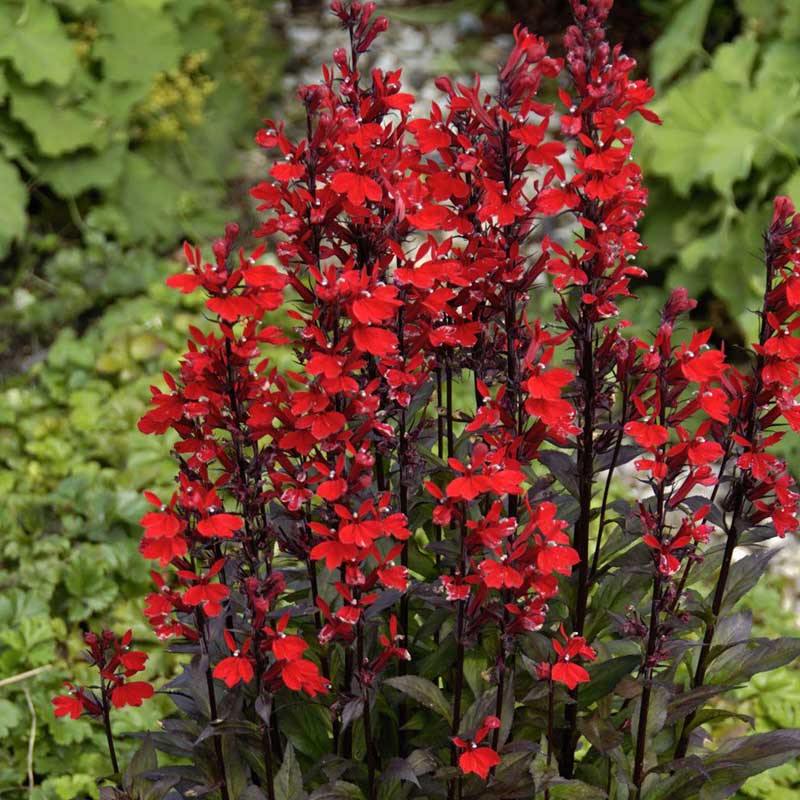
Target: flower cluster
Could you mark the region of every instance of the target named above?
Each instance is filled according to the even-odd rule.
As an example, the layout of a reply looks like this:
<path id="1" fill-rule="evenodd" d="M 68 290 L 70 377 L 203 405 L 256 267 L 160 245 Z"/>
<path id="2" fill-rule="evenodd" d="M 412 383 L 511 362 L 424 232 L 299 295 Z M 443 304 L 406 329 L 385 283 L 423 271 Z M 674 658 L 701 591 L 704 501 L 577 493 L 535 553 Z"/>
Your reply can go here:
<path id="1" fill-rule="evenodd" d="M 127 706 L 141 706 L 144 699 L 152 697 L 154 693 L 153 685 L 146 681 L 129 679 L 144 669 L 148 657 L 145 652 L 131 649 L 132 631 L 128 630 L 121 638 L 108 630 L 103 630 L 99 635 L 88 631 L 83 637 L 87 646 L 86 657 L 90 664 L 99 671 L 100 681 L 99 696 L 87 689 L 66 684 L 69 688 L 69 694 L 55 697 L 53 701 L 55 716 L 69 716 L 74 719 L 85 713 L 91 716 L 99 717 L 108 712 L 109 703 L 118 709 Z"/>

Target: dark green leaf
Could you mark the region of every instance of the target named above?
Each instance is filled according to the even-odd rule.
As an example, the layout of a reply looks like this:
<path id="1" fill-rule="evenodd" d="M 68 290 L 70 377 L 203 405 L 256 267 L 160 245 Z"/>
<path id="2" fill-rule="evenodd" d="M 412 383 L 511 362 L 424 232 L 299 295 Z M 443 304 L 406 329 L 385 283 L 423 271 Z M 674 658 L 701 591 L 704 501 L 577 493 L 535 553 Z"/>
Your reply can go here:
<path id="1" fill-rule="evenodd" d="M 709 700 L 734 688 L 734 685 L 718 685 L 716 686 L 703 686 L 677 695 L 668 705 L 666 723 L 671 724 L 684 718 L 701 707 Z"/>
<path id="2" fill-rule="evenodd" d="M 409 675 L 386 679 L 385 684 L 402 692 L 441 716 L 447 721 L 452 723 L 452 712 L 451 707 L 440 689 L 430 681 L 422 677 Z"/>
<path id="3" fill-rule="evenodd" d="M 293 745 L 295 750 L 315 760 L 319 759 L 329 752 L 331 739 L 331 723 L 330 716 L 320 704 L 311 702 L 294 702 L 278 707 L 277 712 L 280 720 L 281 728 Z"/>
<path id="4" fill-rule="evenodd" d="M 381 780 L 396 780 L 410 782 L 420 788 L 420 785 L 417 774 L 408 760 L 400 758 L 392 758 L 383 769 L 381 773 Z"/>
<path id="5" fill-rule="evenodd" d="M 143 773 L 157 768 L 157 757 L 151 736 L 145 736 L 140 746 L 132 757 L 123 776 L 123 788 L 136 796 L 142 797 L 149 787 L 149 782 L 139 777 Z"/>
<path id="6" fill-rule="evenodd" d="M 607 754 L 622 744 L 624 740 L 624 734 L 615 727 L 609 720 L 601 718 L 597 713 L 590 716 L 580 718 L 578 723 L 580 731 L 599 752 Z"/>
<path id="7" fill-rule="evenodd" d="M 574 459 L 567 454 L 559 450 L 545 450 L 540 453 L 539 460 L 558 480 L 561 484 L 569 493 L 575 497 L 579 496 L 579 490 L 576 477 L 577 473 L 577 467 Z"/>
<path id="8" fill-rule="evenodd" d="M 723 608 L 730 609 L 755 585 L 767 569 L 769 563 L 779 550 L 776 549 L 761 549 L 742 558 L 732 564 L 723 603 Z"/>
<path id="9" fill-rule="evenodd" d="M 784 637 L 776 640 L 758 639 L 731 646 L 713 660 L 708 671 L 709 682 L 728 683 L 741 682 L 759 673 L 776 669 L 793 661 L 800 656 L 800 638 Z"/>
<path id="10" fill-rule="evenodd" d="M 617 657 L 604 662 L 587 665 L 587 670 L 590 675 L 590 682 L 582 686 L 578 695 L 578 703 L 581 708 L 585 708 L 601 698 L 611 693 L 614 688 L 622 678 L 628 675 L 641 664 L 641 658 L 635 654 Z"/>
<path id="11" fill-rule="evenodd" d="M 311 796 L 311 800 L 363 800 L 363 794 L 359 788 L 354 784 L 344 781 L 337 781 L 331 785 L 320 787 L 313 792 Z"/>
<path id="12" fill-rule="evenodd" d="M 194 744 L 199 744 L 211 737 L 232 734 L 239 736 L 244 736 L 259 737 L 260 733 L 258 726 L 245 720 L 226 720 L 219 722 L 212 721 L 201 733 Z"/>
<path id="13" fill-rule="evenodd" d="M 298 800 L 303 794 L 303 779 L 299 764 L 296 758 L 294 749 L 290 741 L 284 753 L 282 764 L 275 777 L 274 783 L 276 800 Z"/>
<path id="14" fill-rule="evenodd" d="M 646 795 L 648 800 L 693 800 L 701 796 L 705 800 L 720 800 L 732 796 L 747 778 L 784 763 L 800 755 L 800 729 L 792 729 L 757 734 L 728 740 L 721 745 L 717 751 L 702 760 L 702 771 L 694 766 L 680 768 L 670 777 L 661 777 L 650 785 Z"/>

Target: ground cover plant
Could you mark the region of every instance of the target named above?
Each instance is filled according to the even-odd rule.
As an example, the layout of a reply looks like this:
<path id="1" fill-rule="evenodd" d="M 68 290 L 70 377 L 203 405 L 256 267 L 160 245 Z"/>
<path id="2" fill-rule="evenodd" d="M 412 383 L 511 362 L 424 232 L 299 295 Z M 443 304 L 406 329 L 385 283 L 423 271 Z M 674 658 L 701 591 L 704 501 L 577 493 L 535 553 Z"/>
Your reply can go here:
<path id="1" fill-rule="evenodd" d="M 154 566 L 145 612 L 156 633 L 184 660 L 181 674 L 159 689 L 176 707 L 127 765 L 119 761 L 112 725 L 117 708 L 142 705 L 156 689 L 140 676 L 147 658 L 126 633 L 88 632 L 84 639 L 99 682 L 72 686 L 53 700 L 56 716 L 94 717 L 106 733 L 110 770 L 104 797 L 338 798 L 515 797 L 711 798 L 732 796 L 747 778 L 800 755 L 800 730 L 788 729 L 709 741 L 709 724 L 741 713 L 716 701 L 757 674 L 788 664 L 800 654 L 800 639 L 750 638 L 751 617 L 733 608 L 769 565 L 768 539 L 796 531 L 799 494 L 775 448 L 787 432 L 799 430 L 800 219 L 788 197 L 778 197 L 764 235 L 764 292 L 750 364 L 733 366 L 705 330 L 683 336 L 680 323 L 695 306 L 685 289 L 672 292 L 650 337 L 635 337 L 617 307 L 644 272 L 636 228 L 648 200 L 632 150 L 631 116 L 656 124 L 648 83 L 631 75 L 636 64 L 605 36 L 610 0 L 575 1 L 563 60 L 548 56 L 546 43 L 520 26 L 493 91 L 439 79 L 443 101 L 420 116 L 397 71 L 361 74 L 358 62 L 388 24 L 373 5 L 333 2 L 348 37 L 319 82 L 299 89 L 307 118 L 306 137 L 294 143 L 270 120 L 255 140 L 275 155 L 268 177 L 252 189 L 264 218 L 251 245 L 234 223 L 213 243 L 211 260 L 187 243 L 187 271 L 168 279 L 171 288 L 202 296 L 211 327 L 190 327 L 188 348 L 174 374 L 166 373 L 138 427 L 143 434 L 170 435 L 177 472 L 172 494 L 148 493 L 141 552 Z M 559 214 L 575 219 L 575 239 L 561 242 L 546 233 Z M 614 479 L 625 468 L 638 478 L 635 498 L 619 498 Z M 543 320 L 527 311 L 535 294 L 552 296 L 553 313 Z M 289 345 L 296 357 L 290 369 L 271 363 L 271 350 Z M 542 84 L 558 85 L 558 107 L 538 97 Z"/>

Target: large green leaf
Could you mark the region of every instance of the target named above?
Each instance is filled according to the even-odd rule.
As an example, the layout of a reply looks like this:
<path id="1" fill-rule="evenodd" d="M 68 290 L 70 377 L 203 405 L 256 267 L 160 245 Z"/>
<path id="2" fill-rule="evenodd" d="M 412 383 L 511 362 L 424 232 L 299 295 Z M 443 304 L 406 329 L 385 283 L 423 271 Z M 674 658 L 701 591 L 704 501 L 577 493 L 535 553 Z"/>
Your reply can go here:
<path id="1" fill-rule="evenodd" d="M 641 658 L 637 655 L 623 655 L 603 662 L 588 664 L 588 670 L 590 677 L 590 682 L 582 687 L 578 696 L 578 701 L 581 707 L 587 707 L 601 698 L 610 694 L 623 677 L 629 674 L 641 664 Z"/>
<path id="2" fill-rule="evenodd" d="M 651 71 L 654 84 L 659 85 L 668 80 L 696 54 L 702 52 L 702 40 L 713 0 L 687 0 L 677 13 L 675 13 L 668 25 L 653 46 L 651 53 Z"/>
<path id="3" fill-rule="evenodd" d="M 639 139 L 645 166 L 652 172 L 669 178 L 678 194 L 687 195 L 691 186 L 705 179 L 708 175 L 705 159 L 705 138 L 708 132 L 714 130 L 727 120 L 730 110 L 739 99 L 739 91 L 734 87 L 725 83 L 715 72 L 708 70 L 690 79 L 683 80 L 668 92 L 654 108 L 661 116 L 664 122 L 663 126 L 648 126 L 642 129 Z"/>
<path id="4" fill-rule="evenodd" d="M 276 800 L 296 800 L 303 792 L 303 777 L 292 744 L 288 743 L 283 756 L 282 764 L 275 777 L 275 794 Z"/>
<path id="5" fill-rule="evenodd" d="M 756 674 L 776 669 L 790 663 L 800 657 L 800 638 L 783 637 L 775 640 L 758 639 L 734 645 L 725 650 L 712 661 L 709 671 L 709 680 L 714 683 L 729 683 L 742 682 Z"/>
<path id="6" fill-rule="evenodd" d="M 41 0 L 27 0 L 27 2 L 6 2 L 0 5 L 0 57 L 9 59 L 20 76 L 27 84 L 38 84 L 46 81 L 59 86 L 66 86 L 78 64 L 73 44 L 67 35 L 55 9 Z"/>
<path id="7" fill-rule="evenodd" d="M 729 83 L 735 83 L 743 87 L 748 86 L 754 63 L 759 51 L 759 44 L 755 36 L 751 32 L 737 37 L 734 41 L 720 45 L 714 53 L 713 69 Z"/>
<path id="8" fill-rule="evenodd" d="M 715 125 L 705 132 L 703 139 L 703 172 L 710 177 L 712 186 L 722 195 L 729 195 L 735 181 L 745 178 L 750 172 L 754 155 L 762 134 L 760 130 L 732 122 L 729 124 Z"/>
<path id="9" fill-rule="evenodd" d="M 698 797 L 704 800 L 720 800 L 732 796 L 747 778 L 800 756 L 800 730 L 792 729 L 751 735 L 726 741 L 715 752 L 703 759 L 701 769 L 693 765 L 680 768 L 671 777 L 653 776 L 644 795 L 648 800 L 693 800 Z"/>
<path id="10" fill-rule="evenodd" d="M 385 684 L 409 696 L 427 708 L 431 709 L 449 722 L 452 722 L 452 710 L 443 693 L 436 685 L 429 680 L 418 676 L 409 675 L 386 679 Z"/>
<path id="11" fill-rule="evenodd" d="M 13 240 L 21 238 L 25 231 L 27 223 L 26 209 L 28 198 L 26 188 L 15 167 L 0 156 L 0 218 L 3 222 L 0 226 L 0 256 L 4 255 Z"/>
<path id="12" fill-rule="evenodd" d="M 116 0 L 112 3 L 104 3 L 100 9 L 97 22 L 99 36 L 92 53 L 104 63 L 104 77 L 115 82 L 150 84 L 157 73 L 176 68 L 182 52 L 179 33 L 168 15 L 155 13 L 144 5 L 126 0 Z"/>
<path id="13" fill-rule="evenodd" d="M 127 154 L 127 148 L 121 143 L 98 152 L 86 151 L 59 159 L 45 162 L 41 168 L 40 177 L 49 183 L 59 195 L 66 198 L 75 197 L 90 189 L 106 189 L 114 185 L 120 178 Z"/>
<path id="14" fill-rule="evenodd" d="M 331 727 L 330 716 L 321 704 L 310 702 L 294 702 L 283 706 L 279 706 L 277 710 L 280 721 L 281 729 L 296 750 L 315 760 L 329 752 Z"/>
<path id="15" fill-rule="evenodd" d="M 67 90 L 62 90 L 51 87 L 35 90 L 15 84 L 12 88 L 11 101 L 11 114 L 33 134 L 42 156 L 54 157 L 86 147 L 99 148 L 104 146 L 109 135 L 103 117 L 87 112 L 81 97 Z"/>
<path id="16" fill-rule="evenodd" d="M 124 213 L 131 239 L 135 241 L 147 240 L 174 239 L 181 230 L 180 219 L 184 194 L 180 186 L 173 182 L 144 155 L 132 152 L 126 159 L 120 180 L 109 194 L 109 199 Z"/>

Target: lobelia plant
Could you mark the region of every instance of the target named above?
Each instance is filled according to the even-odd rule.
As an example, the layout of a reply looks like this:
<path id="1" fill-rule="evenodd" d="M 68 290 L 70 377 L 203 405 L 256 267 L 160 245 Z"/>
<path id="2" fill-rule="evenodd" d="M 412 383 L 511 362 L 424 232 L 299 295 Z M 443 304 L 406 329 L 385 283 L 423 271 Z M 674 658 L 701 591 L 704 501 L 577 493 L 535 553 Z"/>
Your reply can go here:
<path id="1" fill-rule="evenodd" d="M 281 155 L 252 193 L 265 217 L 254 236 L 270 242 L 280 266 L 265 263 L 266 243 L 246 250 L 236 224 L 214 243 L 211 263 L 186 244 L 187 271 L 167 281 L 182 292 L 205 292 L 210 326 L 191 328 L 187 354 L 138 426 L 144 434 L 175 434 L 176 490 L 167 500 L 148 493 L 141 553 L 159 564 L 145 612 L 158 637 L 188 657 L 181 674 L 161 688 L 177 709 L 144 743 L 124 777 L 118 774 L 108 710 L 151 692 L 124 679 L 143 662 L 110 634 L 86 636 L 102 685 L 53 700 L 58 714 L 98 716 L 105 721 L 113 761 L 108 797 L 315 798 L 718 798 L 731 796 L 748 777 L 800 754 L 800 731 L 775 731 L 715 742 L 708 727 L 732 713 L 712 705 L 727 690 L 800 655 L 800 639 L 750 639 L 749 618 L 733 606 L 758 580 L 774 551 L 763 543 L 797 529 L 799 496 L 783 462 L 771 452 L 788 427 L 800 431 L 800 219 L 788 198 L 779 198 L 764 243 L 766 284 L 752 369 L 740 372 L 709 344 L 710 330 L 681 337 L 676 326 L 695 303 L 680 289 L 668 299 L 652 342 L 626 336 L 617 304 L 644 275 L 636 227 L 647 203 L 627 121 L 634 113 L 658 123 L 645 106 L 654 92 L 630 75 L 636 64 L 604 36 L 611 0 L 573 1 L 574 23 L 565 34 L 565 60 L 549 57 L 544 41 L 520 27 L 493 92 L 438 79 L 444 102 L 413 118 L 413 96 L 401 90 L 400 71 L 360 73 L 359 61 L 388 23 L 371 4 L 333 2 L 331 8 L 350 37 L 319 84 L 300 88 L 307 121 L 305 137 L 295 143 L 271 120 L 255 141 Z M 559 83 L 561 143 L 546 138 L 557 107 L 538 98 L 544 81 Z M 531 318 L 531 298 L 554 292 L 552 319 Z M 561 214 L 574 218 L 574 242 L 545 234 Z M 269 359 L 271 349 L 289 346 L 297 368 L 280 372 Z M 621 471 L 634 478 L 635 488 L 619 491 Z"/>

